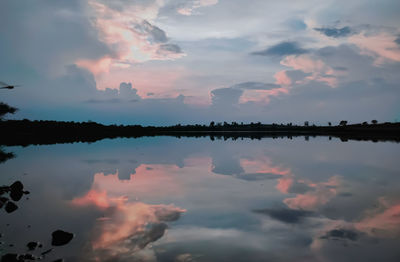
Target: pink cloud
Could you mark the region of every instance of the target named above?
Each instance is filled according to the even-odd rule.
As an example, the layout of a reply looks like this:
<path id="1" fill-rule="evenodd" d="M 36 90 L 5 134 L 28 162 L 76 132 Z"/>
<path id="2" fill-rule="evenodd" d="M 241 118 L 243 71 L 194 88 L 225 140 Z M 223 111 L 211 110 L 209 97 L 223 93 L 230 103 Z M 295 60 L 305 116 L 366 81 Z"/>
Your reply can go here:
<path id="1" fill-rule="evenodd" d="M 304 181 L 299 181 L 304 183 L 308 186 L 314 188 L 314 190 L 307 192 L 303 194 L 298 194 L 293 198 L 286 198 L 283 202 L 290 208 L 295 209 L 310 210 L 314 210 L 323 205 L 329 202 L 332 198 L 336 196 L 337 192 L 336 187 L 340 185 L 339 177 L 335 176 L 330 178 L 327 182 L 315 183 Z M 284 184 L 280 187 L 287 190 L 284 186 Z"/>
<path id="2" fill-rule="evenodd" d="M 99 59 L 94 60 L 86 59 L 78 59 L 75 63 L 79 66 L 89 70 L 94 74 L 99 89 L 104 89 L 111 81 L 102 82 L 105 79 L 114 79 L 119 84 L 107 87 L 112 88 L 118 88 L 120 82 L 124 81 L 129 83 L 133 79 L 119 79 L 116 73 L 121 69 L 129 69 L 135 64 L 151 60 L 174 60 L 186 55 L 180 51 L 178 46 L 168 43 L 165 35 L 159 39 L 152 32 L 157 31 L 159 36 L 166 33 L 150 23 L 157 18 L 159 9 L 164 5 L 160 1 L 156 1 L 152 3 L 134 3 L 129 5 L 125 5 L 122 10 L 118 10 L 108 7 L 107 5 L 95 0 L 89 0 L 89 6 L 92 17 L 93 27 L 97 29 L 100 41 L 107 45 L 112 52 L 112 55 L 107 55 Z"/>
<path id="3" fill-rule="evenodd" d="M 266 157 L 259 157 L 261 158 L 251 159 L 242 159 L 240 160 L 240 164 L 247 174 L 248 173 L 269 173 L 279 175 L 287 175 L 291 172 L 289 168 L 282 167 L 280 166 L 274 165 L 270 159 Z"/>
<path id="4" fill-rule="evenodd" d="M 175 183 L 167 178 L 177 171 L 175 166 L 141 165 L 136 170 L 136 175 L 131 175 L 131 179 L 122 181 L 118 179 L 118 173 L 107 175 L 101 173 L 95 174 L 93 183 L 90 190 L 83 196 L 72 200 L 71 204 L 79 208 L 87 206 L 94 206 L 101 210 L 104 216 L 97 219 L 93 231 L 92 238 L 93 256 L 97 259 L 106 256 L 111 258 L 124 255 L 130 256 L 139 252 L 149 244 L 155 241 L 165 233 L 166 226 L 163 222 L 173 221 L 179 218 L 180 214 L 186 212 L 186 210 L 175 206 L 162 204 L 158 205 L 152 205 L 141 202 L 134 198 L 132 194 L 136 195 L 141 194 L 140 190 L 145 190 L 147 194 L 155 195 L 159 198 L 166 194 L 179 193 L 179 189 L 174 185 Z"/>
<path id="5" fill-rule="evenodd" d="M 138 199 L 142 198 L 151 199 L 155 199 L 173 194 L 178 195 L 184 193 L 184 189 L 180 184 L 180 182 L 174 175 L 180 167 L 173 165 L 141 165 L 135 169 L 135 174 L 130 174 L 130 180 L 119 180 L 118 173 L 106 175 L 102 173 L 96 173 L 91 187 L 87 194 L 81 197 L 76 198 L 71 201 L 71 204 L 78 206 L 93 205 L 101 209 L 107 208 L 124 199 Z"/>
<path id="6" fill-rule="evenodd" d="M 176 90 L 176 82 L 187 74 L 187 69 L 179 67 L 171 67 L 167 68 L 154 66 L 156 67 L 137 66 L 139 67 L 117 68 L 113 67 L 109 68 L 109 72 L 96 75 L 96 82 L 98 86 L 98 89 L 113 88 L 118 88 L 121 82 L 131 82 L 138 91 L 138 94 L 143 98 L 169 98 L 178 96 L 181 93 Z M 155 93 L 151 96 L 148 96 L 148 92 Z"/>
<path id="7" fill-rule="evenodd" d="M 110 201 L 107 195 L 107 192 L 105 191 L 90 190 L 87 194 L 82 197 L 76 198 L 71 201 L 72 204 L 76 206 L 85 206 L 94 205 L 101 209 L 109 208 L 110 206 Z"/>
<path id="8" fill-rule="evenodd" d="M 245 90 L 241 97 L 239 102 L 242 103 L 251 102 L 267 104 L 270 101 L 271 97 L 279 96 L 280 95 L 289 93 L 288 89 L 284 87 L 280 87 L 282 88 L 276 88 L 269 90 Z"/>
<path id="9" fill-rule="evenodd" d="M 292 81 L 289 76 L 287 76 L 286 72 L 287 72 L 286 70 L 282 70 L 282 71 L 277 72 L 274 76 L 276 80 L 275 83 L 279 85 L 286 86 L 290 86 L 292 83 Z"/>
<path id="10" fill-rule="evenodd" d="M 303 81 L 298 83 L 306 83 L 310 81 L 316 81 L 325 83 L 331 87 L 337 87 L 337 75 L 335 71 L 331 67 L 327 65 L 321 60 L 317 59 L 313 59 L 310 55 L 306 54 L 298 56 L 293 55 L 285 57 L 280 63 L 285 66 L 293 68 L 295 70 L 300 70 L 311 75 L 306 77 Z M 290 83 L 286 74 L 281 73 L 282 71 L 277 73 L 276 77 L 277 81 L 281 81 L 285 83 Z"/>
<path id="11" fill-rule="evenodd" d="M 147 225 L 151 223 L 159 223 L 163 221 L 164 217 L 173 216 L 186 212 L 186 210 L 170 205 L 151 205 L 139 202 L 130 203 L 126 202 L 121 202 L 112 213 L 108 220 L 100 221 L 97 229 L 100 233 L 92 243 L 93 249 L 114 249 L 115 251 L 124 246 L 124 241 L 130 238 L 133 238 L 137 235 L 143 234 Z"/>
<path id="12" fill-rule="evenodd" d="M 396 44 L 395 39 L 396 41 L 396 36 L 391 35 L 387 33 L 381 33 L 376 35 L 372 35 L 360 34 L 349 37 L 348 41 L 358 46 L 362 50 L 363 54 L 369 55 L 375 57 L 375 64 L 380 65 L 387 61 L 391 61 L 400 62 L 400 47 Z"/>
<path id="13" fill-rule="evenodd" d="M 98 75 L 102 73 L 108 73 L 110 69 L 112 62 L 112 58 L 106 56 L 97 60 L 90 60 L 86 59 L 75 61 L 76 65 L 82 68 L 85 68 L 92 72 L 94 75 Z"/>
<path id="14" fill-rule="evenodd" d="M 276 187 L 280 192 L 285 193 L 289 193 L 289 190 L 292 186 L 294 182 L 294 179 L 292 178 L 285 178 L 287 177 L 278 179 L 278 185 L 277 183 Z"/>
<path id="15" fill-rule="evenodd" d="M 383 198 L 381 201 L 381 206 L 375 209 L 367 211 L 365 217 L 354 225 L 358 230 L 363 231 L 369 234 L 374 236 L 387 237 L 395 237 L 400 236 L 400 204 L 398 203 L 390 205 L 386 203 Z"/>

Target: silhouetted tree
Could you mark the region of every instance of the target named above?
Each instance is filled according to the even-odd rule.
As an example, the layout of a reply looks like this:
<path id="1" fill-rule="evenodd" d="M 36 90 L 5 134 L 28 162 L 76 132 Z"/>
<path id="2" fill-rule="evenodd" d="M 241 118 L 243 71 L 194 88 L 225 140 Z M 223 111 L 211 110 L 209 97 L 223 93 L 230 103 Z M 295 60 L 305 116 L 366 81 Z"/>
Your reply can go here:
<path id="1" fill-rule="evenodd" d="M 304 126 L 309 126 L 309 122 L 307 121 L 305 121 L 304 124 Z"/>
<path id="2" fill-rule="evenodd" d="M 379 122 L 376 120 L 372 120 L 371 123 L 373 124 L 377 124 Z"/>
<path id="3" fill-rule="evenodd" d="M 208 126 L 213 127 L 215 126 L 215 122 L 213 121 L 209 123 L 211 124 Z"/>
<path id="4" fill-rule="evenodd" d="M 331 126 L 332 125 L 331 122 L 328 122 L 328 125 Z"/>
<path id="5" fill-rule="evenodd" d="M 8 105 L 9 104 L 6 104 L 2 102 L 0 102 L 0 121 L 4 116 L 5 115 L 9 113 L 11 114 L 15 113 L 18 109 Z"/>
<path id="6" fill-rule="evenodd" d="M 347 125 L 347 121 L 343 120 L 341 121 L 340 121 L 339 125 L 342 126 L 346 126 Z"/>
<path id="7" fill-rule="evenodd" d="M 363 125 L 368 125 L 368 121 L 367 123 L 366 121 L 361 124 Z"/>

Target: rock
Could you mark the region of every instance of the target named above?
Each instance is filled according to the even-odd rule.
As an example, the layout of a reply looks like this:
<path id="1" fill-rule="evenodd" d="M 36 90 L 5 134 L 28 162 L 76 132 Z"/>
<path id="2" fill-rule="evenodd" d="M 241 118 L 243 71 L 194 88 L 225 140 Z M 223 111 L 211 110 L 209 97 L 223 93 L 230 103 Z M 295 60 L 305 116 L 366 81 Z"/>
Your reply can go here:
<path id="1" fill-rule="evenodd" d="M 20 255 L 19 258 L 20 261 L 31 260 L 37 260 L 37 257 L 31 254 L 22 254 L 24 255 Z"/>
<path id="2" fill-rule="evenodd" d="M 29 242 L 27 245 L 28 249 L 31 251 L 35 250 L 40 244 L 39 242 Z"/>
<path id="3" fill-rule="evenodd" d="M 74 236 L 72 233 L 69 233 L 61 230 L 57 230 L 52 233 L 52 245 L 55 246 L 61 246 L 67 244 L 71 241 Z"/>
<path id="4" fill-rule="evenodd" d="M 10 195 L 11 199 L 15 201 L 19 201 L 22 197 L 24 193 L 23 190 L 23 184 L 19 181 L 15 181 L 10 187 Z"/>
<path id="5" fill-rule="evenodd" d="M 8 253 L 10 254 L 6 254 L 2 256 L 1 261 L 2 262 L 17 262 L 19 261 L 18 256 L 18 254 L 14 254 Z"/>
<path id="6" fill-rule="evenodd" d="M 7 203 L 5 207 L 5 209 L 7 213 L 11 213 L 18 209 L 18 206 L 12 202 L 10 201 L 8 202 Z"/>
<path id="7" fill-rule="evenodd" d="M 10 194 L 11 199 L 14 201 L 18 201 L 22 198 L 23 194 L 23 191 L 11 191 Z"/>
<path id="8" fill-rule="evenodd" d="M 13 183 L 10 187 L 11 191 L 23 191 L 23 184 L 19 181 L 17 181 Z"/>

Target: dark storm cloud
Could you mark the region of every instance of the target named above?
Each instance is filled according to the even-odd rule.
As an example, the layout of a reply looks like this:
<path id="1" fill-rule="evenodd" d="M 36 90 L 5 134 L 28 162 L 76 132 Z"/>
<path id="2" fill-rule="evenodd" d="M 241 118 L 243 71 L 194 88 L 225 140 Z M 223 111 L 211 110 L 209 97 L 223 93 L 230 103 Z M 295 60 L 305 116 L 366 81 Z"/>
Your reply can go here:
<path id="1" fill-rule="evenodd" d="M 349 36 L 355 33 L 350 27 L 346 26 L 342 28 L 336 28 L 330 27 L 332 28 L 327 27 L 319 28 L 315 28 L 313 29 L 329 37 L 337 38 Z"/>
<path id="2" fill-rule="evenodd" d="M 214 155 L 212 159 L 212 172 L 216 174 L 227 175 L 231 176 L 235 178 L 247 181 L 259 181 L 263 180 L 276 179 L 280 177 L 279 175 L 272 173 L 246 173 L 244 169 L 241 165 L 239 159 L 231 155 L 227 154 L 219 154 Z"/>
<path id="3" fill-rule="evenodd" d="M 334 229 L 327 232 L 325 232 L 327 233 L 319 238 L 323 239 L 340 240 L 349 240 L 354 241 L 358 240 L 360 234 L 361 233 L 354 230 L 348 229 L 342 229 L 338 228 L 340 229 Z"/>
<path id="4" fill-rule="evenodd" d="M 141 30 L 149 34 L 150 37 L 154 42 L 159 43 L 166 43 L 168 40 L 168 38 L 165 32 L 166 31 L 164 31 L 158 27 L 151 24 L 148 21 L 144 20 L 141 25 L 136 25 L 137 30 Z"/>
<path id="5" fill-rule="evenodd" d="M 395 44 L 396 42 L 399 46 L 400 44 L 400 36 L 398 36 L 395 40 Z"/>
<path id="6" fill-rule="evenodd" d="M 211 91 L 211 97 L 213 106 L 214 105 L 233 105 L 238 103 L 240 98 L 243 93 L 243 90 L 232 88 L 222 88 L 218 89 L 215 89 Z"/>
<path id="7" fill-rule="evenodd" d="M 119 91 L 119 95 L 124 98 L 129 99 L 141 99 L 141 97 L 137 94 L 137 90 L 136 88 L 132 88 L 132 84 L 131 83 L 127 83 L 123 82 L 120 84 Z"/>
<path id="8" fill-rule="evenodd" d="M 255 82 L 250 81 L 248 82 L 243 82 L 232 86 L 227 88 L 223 88 L 215 89 L 211 91 L 212 104 L 215 105 L 219 104 L 230 105 L 238 104 L 240 98 L 245 90 L 270 90 L 280 88 L 280 85 L 275 84 L 271 83 Z"/>
<path id="9" fill-rule="evenodd" d="M 3 61 L 17 61 L 26 66 L 29 66 L 39 71 L 53 70 L 62 70 L 65 65 L 72 64 L 78 59 L 97 59 L 107 55 L 113 56 L 112 52 L 105 44 L 98 40 L 91 23 L 88 17 L 84 15 L 85 2 L 76 0 L 69 1 L 22 2 L 14 1 L 7 1 L 3 3 L 0 9 L 5 11 L 0 16 L 0 31 L 6 33 L 1 35 L 0 48 L 0 55 Z M 0 62 L 0 72 L 6 72 L 8 65 Z"/>
<path id="10" fill-rule="evenodd" d="M 235 175 L 239 174 L 244 173 L 244 170 L 240 163 L 239 159 L 236 158 L 228 154 L 215 154 L 217 155 L 213 156 L 212 163 L 212 172 L 216 174 L 229 175 Z"/>
<path id="11" fill-rule="evenodd" d="M 346 67 L 341 66 L 337 66 L 332 69 L 334 69 L 338 71 L 346 71 L 349 69 Z"/>
<path id="12" fill-rule="evenodd" d="M 300 70 L 286 70 L 286 74 L 291 80 L 293 82 L 300 80 L 303 80 L 305 77 L 310 76 L 313 74 L 311 73 L 306 73 Z"/>
<path id="13" fill-rule="evenodd" d="M 134 5 L 140 7 L 145 8 L 150 6 L 153 5 L 156 0 L 115 0 L 111 1 L 107 0 L 97 0 L 97 2 L 99 2 L 107 6 L 108 7 L 117 11 L 123 11 L 126 7 L 130 5 Z"/>
<path id="14" fill-rule="evenodd" d="M 128 241 L 130 242 L 129 247 L 133 249 L 142 249 L 146 247 L 149 244 L 156 241 L 162 237 L 164 235 L 167 228 L 167 224 L 163 223 L 156 223 L 149 226 L 142 232 L 138 234 L 133 235 Z"/>
<path id="15" fill-rule="evenodd" d="M 162 53 L 164 52 L 180 54 L 181 53 L 183 53 L 181 49 L 178 45 L 174 44 L 162 44 L 160 47 L 159 51 Z"/>
<path id="16" fill-rule="evenodd" d="M 132 84 L 128 83 L 122 82 L 119 87 L 119 92 L 117 89 L 113 89 L 107 88 L 104 91 L 100 90 L 96 90 L 96 93 L 93 95 L 97 98 L 92 98 L 85 101 L 84 100 L 85 103 L 100 104 L 105 103 L 109 103 L 114 104 L 112 103 L 133 102 L 137 102 L 141 101 L 141 97 L 137 94 L 137 90 L 136 88 L 132 88 Z"/>
<path id="17" fill-rule="evenodd" d="M 232 88 L 242 89 L 257 90 L 269 90 L 273 89 L 278 88 L 281 86 L 276 84 L 271 83 L 253 82 L 244 82 L 232 86 Z"/>
<path id="18" fill-rule="evenodd" d="M 258 51 L 252 53 L 250 53 L 254 55 L 267 56 L 277 56 L 279 57 L 289 55 L 298 55 L 303 54 L 309 52 L 305 49 L 301 48 L 299 44 L 296 42 L 290 42 L 286 41 L 288 42 L 282 42 L 278 44 L 271 46 L 264 50 Z"/>
<path id="19" fill-rule="evenodd" d="M 279 209 L 266 209 L 254 210 L 253 212 L 261 214 L 265 214 L 269 216 L 274 219 L 278 220 L 285 223 L 291 224 L 295 224 L 303 222 L 304 218 L 313 216 L 315 214 L 314 213 L 310 211 L 300 210 L 286 209 L 283 208 Z"/>
<path id="20" fill-rule="evenodd" d="M 288 192 L 288 193 L 303 194 L 310 191 L 314 191 L 316 189 L 304 183 L 296 181 L 294 181 L 292 185 L 289 187 Z"/>
<path id="21" fill-rule="evenodd" d="M 263 180 L 276 179 L 280 177 L 276 174 L 272 173 L 244 173 L 242 174 L 234 175 L 235 178 L 247 181 L 259 181 Z"/>
<path id="22" fill-rule="evenodd" d="M 338 196 L 343 197 L 352 197 L 353 195 L 353 193 L 347 192 L 342 192 L 344 193 L 339 193 Z"/>

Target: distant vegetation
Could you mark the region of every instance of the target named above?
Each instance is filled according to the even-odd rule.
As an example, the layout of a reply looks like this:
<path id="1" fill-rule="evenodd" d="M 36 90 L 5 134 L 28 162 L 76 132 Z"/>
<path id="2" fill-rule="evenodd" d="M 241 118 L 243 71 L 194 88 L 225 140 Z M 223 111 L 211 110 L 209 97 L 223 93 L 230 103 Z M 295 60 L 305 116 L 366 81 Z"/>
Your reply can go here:
<path id="1" fill-rule="evenodd" d="M 281 124 L 274 123 L 270 124 L 263 124 L 260 122 L 243 123 L 231 122 L 212 122 L 208 125 L 203 124 L 185 125 L 178 124 L 173 126 L 148 126 L 144 127 L 140 125 L 104 125 L 90 121 L 84 122 L 41 121 L 21 120 L 4 120 L 4 115 L 15 113 L 18 109 L 1 102 L 0 103 L 0 129 L 3 133 L 0 137 L 0 145 L 19 145 L 42 144 L 64 143 L 81 142 L 91 142 L 106 138 L 127 137 L 156 136 L 174 136 L 178 137 L 187 136 L 193 137 L 210 136 L 210 139 L 221 138 L 225 139 L 230 138 L 234 139 L 246 137 L 254 139 L 259 139 L 265 137 L 282 137 L 305 136 L 307 141 L 309 136 L 334 136 L 338 137 L 343 141 L 347 141 L 347 139 L 368 140 L 378 141 L 379 140 L 400 142 L 400 124 L 396 123 L 386 123 L 378 124 L 378 120 L 372 120 L 370 125 L 366 122 L 348 125 L 347 121 L 342 119 L 337 126 L 333 126 L 329 121 L 327 126 L 317 126 L 314 124 L 310 125 L 309 121 L 305 121 L 303 126 L 295 125 L 291 123 Z M 0 162 L 13 157 L 12 153 L 5 153 L 0 150 Z M 0 82 L 0 89 L 14 89 L 15 86 Z"/>
<path id="2" fill-rule="evenodd" d="M 14 114 L 18 109 L 8 105 L 2 102 L 0 102 L 0 120 L 3 119 L 4 116 L 9 113 L 12 114 Z M 6 83 L 0 81 L 0 89 L 10 89 L 8 90 L 14 89 L 15 86 L 6 84 Z"/>
<path id="3" fill-rule="evenodd" d="M 365 122 L 361 124 L 347 124 L 347 121 L 340 121 L 338 126 L 333 126 L 329 122 L 327 126 L 309 125 L 307 120 L 303 126 L 295 125 L 291 123 L 283 124 L 262 124 L 261 122 L 243 123 L 212 122 L 207 125 L 183 125 L 179 124 L 172 126 L 164 126 L 158 127 L 154 126 L 128 125 L 103 125 L 92 121 L 84 122 L 38 121 L 26 120 L 14 120 L 0 121 L 0 130 L 2 130 L 2 135 L 0 138 L 0 145 L 19 145 L 64 143 L 79 142 L 91 142 L 106 138 L 127 137 L 156 136 L 174 136 L 178 137 L 187 136 L 193 137 L 210 136 L 210 138 L 216 138 L 220 137 L 236 139 L 242 137 L 256 138 L 269 137 L 317 136 L 329 136 L 338 137 L 345 141 L 349 139 L 365 140 L 400 141 L 400 123 L 386 123 L 378 124 L 374 120 L 369 124 Z"/>
<path id="4" fill-rule="evenodd" d="M 4 116 L 9 113 L 12 114 L 14 114 L 18 109 L 8 105 L 9 104 L 6 104 L 2 102 L 0 102 L 0 119 L 3 119 Z"/>

